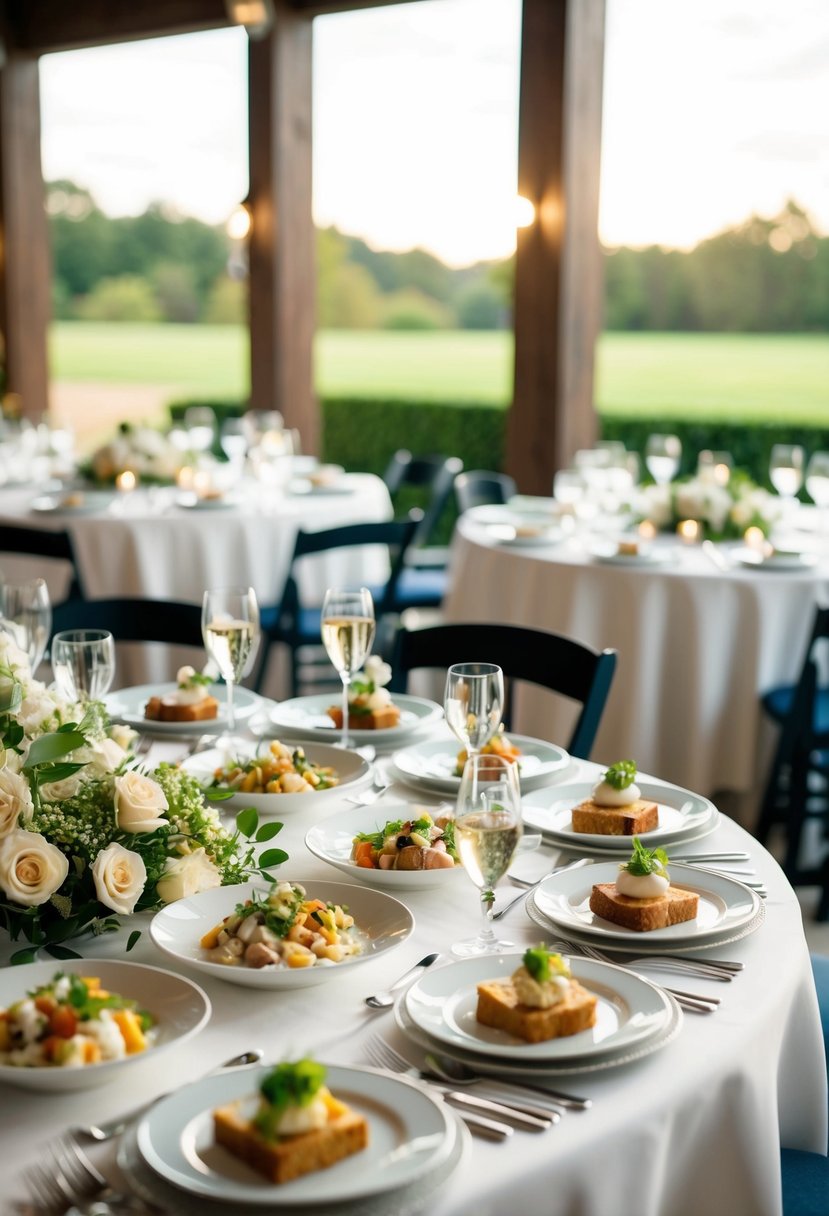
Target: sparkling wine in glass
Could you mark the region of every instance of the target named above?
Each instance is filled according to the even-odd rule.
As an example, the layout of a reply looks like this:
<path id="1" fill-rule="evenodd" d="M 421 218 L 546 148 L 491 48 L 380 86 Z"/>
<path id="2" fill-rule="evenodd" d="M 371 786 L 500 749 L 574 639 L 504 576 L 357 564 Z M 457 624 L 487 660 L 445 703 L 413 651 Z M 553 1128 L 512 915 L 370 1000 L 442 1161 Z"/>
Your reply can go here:
<path id="1" fill-rule="evenodd" d="M 6 584 L 0 588 L 0 628 L 12 636 L 16 644 L 28 657 L 33 675 L 43 658 L 51 630 L 51 607 L 47 585 L 43 579 L 35 579 L 19 585 Z"/>
<path id="2" fill-rule="evenodd" d="M 479 753 L 497 731 L 502 718 L 504 703 L 504 684 L 502 670 L 496 664 L 467 662 L 453 665 L 448 669 L 444 697 L 444 711 L 447 724 L 466 749 L 468 757 Z"/>
<path id="3" fill-rule="evenodd" d="M 217 666 L 227 688 L 227 734 L 232 737 L 235 726 L 233 694 L 234 686 L 251 670 L 260 641 L 259 611 L 255 592 L 252 586 L 211 590 L 204 592 L 202 611 L 202 633 L 206 650 Z"/>
<path id="4" fill-rule="evenodd" d="M 348 747 L 349 687 L 354 675 L 360 670 L 371 649 L 375 631 L 374 605 L 370 591 L 366 587 L 355 591 L 330 589 L 326 592 L 321 615 L 321 632 L 323 644 L 343 683 L 342 705 L 343 719 L 341 746 Z"/>
<path id="5" fill-rule="evenodd" d="M 53 639 L 51 655 L 53 674 L 58 690 L 64 698 L 71 702 L 77 702 L 101 700 L 110 688 L 115 673 L 115 653 L 113 636 L 109 631 L 97 629 L 79 629 L 57 633 Z"/>
<path id="6" fill-rule="evenodd" d="M 205 406 L 192 406 L 185 411 L 184 422 L 191 450 L 200 454 L 207 453 L 211 448 L 215 439 L 216 427 L 216 415 L 212 408 Z"/>
<path id="7" fill-rule="evenodd" d="M 474 957 L 511 948 L 512 942 L 497 940 L 492 927 L 492 908 L 495 887 L 509 867 L 522 835 L 521 807 L 517 764 L 495 755 L 472 755 L 465 765 L 458 797 L 455 822 L 455 840 L 461 860 L 467 874 L 480 891 L 483 925 L 477 938 L 459 942 L 452 946 L 453 953 L 462 957 Z"/>
<path id="8" fill-rule="evenodd" d="M 769 475 L 772 484 L 782 499 L 794 500 L 803 483 L 804 451 L 802 447 L 797 445 L 774 445 L 771 453 Z"/>
<path id="9" fill-rule="evenodd" d="M 645 453 L 645 464 L 654 481 L 659 485 L 670 483 L 679 471 L 682 449 L 680 439 L 674 435 L 651 434 L 647 441 Z"/>

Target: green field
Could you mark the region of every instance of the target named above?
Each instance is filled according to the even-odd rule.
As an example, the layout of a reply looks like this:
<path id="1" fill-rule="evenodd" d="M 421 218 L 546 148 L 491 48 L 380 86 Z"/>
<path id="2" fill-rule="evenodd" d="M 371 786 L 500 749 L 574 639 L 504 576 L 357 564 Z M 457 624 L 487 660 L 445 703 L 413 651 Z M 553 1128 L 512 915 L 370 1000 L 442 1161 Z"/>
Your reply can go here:
<path id="1" fill-rule="evenodd" d="M 597 367 L 597 404 L 601 412 L 729 418 L 825 422 L 829 419 L 829 338 L 824 335 L 768 335 L 613 333 L 601 336 Z M 506 404 L 510 395 L 512 336 L 501 332 L 448 332 L 322 331 L 316 344 L 317 388 L 322 396 L 367 396 Z M 247 387 L 247 334 L 241 327 L 76 323 L 56 323 L 51 334 L 52 377 L 59 382 L 98 382 L 166 385 L 173 396 L 243 397 Z"/>

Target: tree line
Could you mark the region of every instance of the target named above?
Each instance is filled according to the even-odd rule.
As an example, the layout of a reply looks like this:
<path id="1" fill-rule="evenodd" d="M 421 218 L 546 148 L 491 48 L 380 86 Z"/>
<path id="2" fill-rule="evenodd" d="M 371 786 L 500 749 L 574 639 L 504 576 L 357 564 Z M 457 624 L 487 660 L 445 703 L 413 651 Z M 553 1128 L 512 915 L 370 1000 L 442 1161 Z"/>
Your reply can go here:
<path id="1" fill-rule="evenodd" d="M 829 331 L 829 238 L 819 235 L 803 209 L 791 202 L 772 220 L 757 217 L 702 242 L 688 252 L 658 248 L 605 250 L 605 328 L 615 330 L 775 332 Z M 58 319 L 235 323 L 244 321 L 247 301 L 243 259 L 223 228 L 173 214 L 162 204 L 152 204 L 142 216 L 114 218 L 103 214 L 88 191 L 66 180 L 49 184 L 47 198 L 53 257 L 53 311 Z M 493 329 L 510 327 L 514 258 L 454 269 L 423 249 L 397 253 L 373 250 L 365 241 L 330 228 L 317 231 L 317 306 L 320 328 Z"/>

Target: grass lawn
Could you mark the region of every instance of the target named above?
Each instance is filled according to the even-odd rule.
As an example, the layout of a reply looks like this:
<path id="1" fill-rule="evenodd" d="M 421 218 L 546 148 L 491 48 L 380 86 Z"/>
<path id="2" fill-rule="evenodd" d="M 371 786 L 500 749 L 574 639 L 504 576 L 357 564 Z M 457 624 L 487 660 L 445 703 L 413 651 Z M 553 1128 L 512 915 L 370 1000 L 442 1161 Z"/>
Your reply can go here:
<path id="1" fill-rule="evenodd" d="M 829 339 L 822 335 L 626 334 L 603 334 L 598 350 L 597 401 L 601 412 L 711 417 L 740 420 L 788 418 L 793 422 L 826 422 L 829 417 Z M 418 332 L 322 331 L 316 339 L 317 387 L 323 396 L 368 396 L 506 404 L 510 394 L 512 335 L 499 332 Z M 244 397 L 247 387 L 247 334 L 241 327 L 78 323 L 55 323 L 51 337 L 52 376 L 57 382 L 163 384 L 177 396 Z"/>

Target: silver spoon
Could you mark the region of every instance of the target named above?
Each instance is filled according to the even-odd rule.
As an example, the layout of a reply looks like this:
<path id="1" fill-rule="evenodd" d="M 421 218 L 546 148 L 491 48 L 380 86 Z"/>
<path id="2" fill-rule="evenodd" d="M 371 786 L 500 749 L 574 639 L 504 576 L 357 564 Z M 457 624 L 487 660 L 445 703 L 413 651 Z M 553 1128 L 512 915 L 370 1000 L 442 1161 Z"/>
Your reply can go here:
<path id="1" fill-rule="evenodd" d="M 385 1009 L 391 1007 L 394 1003 L 393 992 L 405 984 L 422 970 L 429 967 L 442 956 L 438 953 L 433 953 L 426 956 L 406 972 L 386 990 L 382 990 L 365 998 L 365 1004 L 374 1009 Z"/>

